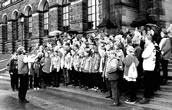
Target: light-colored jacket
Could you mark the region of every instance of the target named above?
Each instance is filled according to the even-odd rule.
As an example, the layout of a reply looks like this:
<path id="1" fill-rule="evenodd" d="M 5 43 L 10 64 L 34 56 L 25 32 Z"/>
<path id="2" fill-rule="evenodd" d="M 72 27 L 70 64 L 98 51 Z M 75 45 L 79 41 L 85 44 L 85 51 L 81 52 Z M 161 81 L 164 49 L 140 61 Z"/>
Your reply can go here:
<path id="1" fill-rule="evenodd" d="M 155 67 L 156 57 L 156 52 L 154 44 L 151 42 L 146 46 L 146 48 L 144 50 L 142 54 L 143 62 L 143 70 L 150 71 L 154 71 Z"/>
<path id="2" fill-rule="evenodd" d="M 129 78 L 129 72 L 128 74 L 129 68 L 131 65 L 133 61 L 136 67 L 139 65 L 139 62 L 136 56 L 132 55 L 128 55 L 124 58 L 124 62 L 123 60 L 125 66 L 124 67 L 124 78 L 129 81 L 130 81 L 136 81 L 136 78 L 132 79 Z M 131 80 L 129 80 L 129 79 L 130 79 Z"/>
<path id="3" fill-rule="evenodd" d="M 72 68 L 72 56 L 68 53 L 65 57 L 64 63 L 64 67 L 69 70 L 73 69 Z"/>
<path id="4" fill-rule="evenodd" d="M 50 71 L 51 73 L 53 68 L 57 70 L 58 73 L 60 70 L 61 65 L 61 61 L 60 56 L 53 56 L 51 60 L 51 62 Z"/>

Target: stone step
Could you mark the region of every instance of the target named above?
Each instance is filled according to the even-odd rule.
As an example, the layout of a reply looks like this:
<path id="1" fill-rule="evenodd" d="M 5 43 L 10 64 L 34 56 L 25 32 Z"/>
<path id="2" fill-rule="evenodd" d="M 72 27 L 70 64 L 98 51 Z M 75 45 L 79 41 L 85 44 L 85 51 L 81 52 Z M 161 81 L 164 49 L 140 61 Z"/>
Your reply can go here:
<path id="1" fill-rule="evenodd" d="M 169 63 L 168 66 L 168 68 L 172 68 L 172 63 Z"/>
<path id="2" fill-rule="evenodd" d="M 172 98 L 161 97 L 155 96 L 154 98 L 150 99 L 150 104 L 155 105 L 162 106 L 160 107 L 165 107 L 172 108 Z M 139 101 L 143 96 L 143 95 L 139 93 L 137 95 L 138 101 L 139 103 Z"/>
<path id="3" fill-rule="evenodd" d="M 160 91 L 168 92 L 172 92 L 172 86 L 170 85 L 165 85 L 160 87 Z"/>
<path id="4" fill-rule="evenodd" d="M 172 80 L 168 80 L 167 83 L 167 85 L 172 86 Z"/>
<path id="5" fill-rule="evenodd" d="M 130 106 L 136 106 L 141 107 L 150 108 L 154 110 L 171 110 L 172 106 L 172 99 L 169 98 L 169 99 L 158 97 L 156 97 L 152 99 L 151 100 L 149 104 L 139 104 L 138 102 L 135 104 Z M 77 94 L 74 96 L 78 96 L 78 94 L 83 95 L 84 95 L 89 98 L 89 97 L 92 98 L 90 97 L 98 98 L 100 101 L 100 99 L 103 100 L 108 100 L 110 99 L 106 99 L 104 94 L 98 92 L 94 92 L 79 90 L 77 88 L 77 90 L 69 88 L 59 87 L 61 88 L 49 88 L 51 92 L 52 90 L 55 91 L 61 91 L 66 92 L 70 94 L 72 93 L 73 94 Z M 121 96 L 121 101 L 124 105 L 125 104 L 124 102 L 126 98 L 122 97 Z M 139 98 L 140 100 L 143 95 L 140 92 L 140 94 L 136 96 Z"/>
<path id="6" fill-rule="evenodd" d="M 152 110 L 156 109 L 157 110 L 171 110 L 171 107 L 163 106 L 158 105 L 149 103 L 150 104 L 143 104 L 135 103 L 137 104 L 133 104 L 140 107 L 147 107 L 152 109 Z"/>
<path id="7" fill-rule="evenodd" d="M 172 68 L 168 68 L 168 72 L 172 72 Z"/>
<path id="8" fill-rule="evenodd" d="M 172 99 L 172 92 L 159 90 L 155 92 L 154 93 L 154 97 L 159 98 L 161 98 Z M 139 89 L 141 90 L 137 90 L 137 94 L 140 95 L 144 96 L 143 95 L 143 91 L 144 93 L 143 89 Z"/>
<path id="9" fill-rule="evenodd" d="M 170 109 L 169 108 L 172 108 L 172 94 L 168 92 L 158 91 L 156 93 L 155 91 L 155 95 L 151 100 L 150 98 L 150 103 L 149 104 L 153 105 L 151 106 L 156 105 L 161 107 L 164 108 L 159 110 L 165 110 L 164 107 L 166 107 L 169 109 L 167 110 L 172 110 Z M 143 96 L 143 92 L 141 89 L 141 91 L 137 93 L 138 103 L 139 101 Z"/>

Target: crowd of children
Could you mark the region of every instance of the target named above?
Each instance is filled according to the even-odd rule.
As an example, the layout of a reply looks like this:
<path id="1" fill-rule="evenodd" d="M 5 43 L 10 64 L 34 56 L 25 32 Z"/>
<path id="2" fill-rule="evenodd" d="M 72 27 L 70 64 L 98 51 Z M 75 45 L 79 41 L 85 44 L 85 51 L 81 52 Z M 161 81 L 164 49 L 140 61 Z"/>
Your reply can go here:
<path id="1" fill-rule="evenodd" d="M 29 52 L 25 54 L 29 60 L 28 66 L 29 72 L 28 71 L 29 79 L 29 88 L 33 88 L 37 90 L 41 88 L 45 88 L 48 86 L 59 87 L 61 82 L 66 86 L 71 85 L 86 89 L 91 89 L 96 91 L 99 89 L 104 92 L 109 90 L 109 95 L 105 98 L 113 98 L 113 105 L 117 106 L 120 104 L 119 99 L 120 93 L 124 88 L 128 88 L 128 98 L 125 102 L 129 104 L 134 104 L 136 100 L 136 94 L 137 84 L 141 85 L 144 84 L 144 97 L 139 103 L 146 103 L 150 100 L 147 100 L 152 97 L 155 90 L 159 89 L 161 80 L 160 79 L 160 62 L 167 64 L 166 66 L 162 67 L 162 69 L 165 74 L 162 81 L 165 83 L 167 82 L 167 71 L 168 61 L 170 57 L 171 50 L 171 46 L 170 39 L 168 33 L 165 31 L 156 30 L 150 26 L 146 26 L 146 27 L 129 32 L 125 34 L 110 35 L 104 32 L 94 33 L 90 34 L 86 36 L 73 34 L 69 34 L 65 33 L 58 36 L 55 43 L 51 43 L 49 42 L 45 45 L 37 45 Z M 13 90 L 17 89 L 17 65 L 15 62 L 17 59 L 16 52 L 11 59 L 9 65 L 10 68 L 9 71 L 11 75 L 11 82 Z M 20 50 L 20 46 L 18 50 Z"/>

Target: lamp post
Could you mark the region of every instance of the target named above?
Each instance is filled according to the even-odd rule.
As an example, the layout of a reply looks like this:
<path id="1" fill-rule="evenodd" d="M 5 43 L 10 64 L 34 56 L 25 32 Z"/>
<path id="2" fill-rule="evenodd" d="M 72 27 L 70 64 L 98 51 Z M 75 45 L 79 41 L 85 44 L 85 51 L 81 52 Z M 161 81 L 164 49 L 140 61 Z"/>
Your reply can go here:
<path id="1" fill-rule="evenodd" d="M 24 16 L 21 16 L 20 18 L 21 28 L 22 34 L 21 32 L 22 38 L 21 36 L 22 40 L 21 38 L 22 42 L 21 40 L 22 43 L 22 47 L 24 43 L 23 44 L 24 36 L 24 24 L 23 26 L 24 22 Z"/>

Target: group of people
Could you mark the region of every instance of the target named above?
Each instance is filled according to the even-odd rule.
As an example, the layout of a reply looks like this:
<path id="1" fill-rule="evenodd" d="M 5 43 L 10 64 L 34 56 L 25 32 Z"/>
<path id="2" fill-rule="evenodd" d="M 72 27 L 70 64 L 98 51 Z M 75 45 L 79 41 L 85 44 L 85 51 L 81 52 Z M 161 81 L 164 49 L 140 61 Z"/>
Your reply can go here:
<path id="1" fill-rule="evenodd" d="M 19 90 L 19 97 L 20 101 L 25 103 L 28 102 L 25 98 L 26 94 L 28 88 L 33 88 L 37 90 L 41 88 L 45 88 L 48 86 L 59 87 L 61 82 L 66 86 L 71 85 L 86 89 L 91 89 L 96 91 L 99 89 L 104 92 L 108 90 L 109 94 L 106 98 L 112 98 L 114 106 L 120 106 L 120 94 L 123 90 L 128 92 L 127 101 L 126 99 L 125 103 L 130 104 L 134 104 L 136 101 L 136 93 L 137 88 L 143 85 L 144 91 L 144 95 L 142 100 L 140 100 L 140 103 L 148 103 L 150 98 L 152 98 L 156 90 L 160 89 L 161 83 L 166 84 L 168 78 L 168 74 L 167 68 L 171 53 L 171 41 L 170 37 L 171 29 L 163 30 L 158 30 L 154 27 L 148 25 L 141 28 L 128 32 L 124 34 L 120 33 L 116 35 L 111 35 L 104 32 L 99 32 L 86 35 L 88 36 L 73 34 L 68 34 L 66 33 L 59 35 L 54 43 L 48 42 L 44 45 L 36 45 L 30 52 L 26 52 L 22 46 L 19 47 L 17 51 L 13 55 L 10 60 L 8 64 L 9 68 L 9 72 L 11 76 L 11 86 L 13 90 Z M 162 79 L 160 76 L 160 66 L 162 67 L 163 75 Z M 20 83 L 18 89 L 18 81 Z"/>

